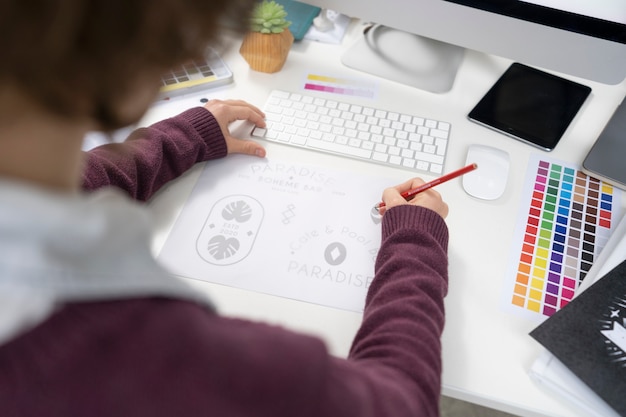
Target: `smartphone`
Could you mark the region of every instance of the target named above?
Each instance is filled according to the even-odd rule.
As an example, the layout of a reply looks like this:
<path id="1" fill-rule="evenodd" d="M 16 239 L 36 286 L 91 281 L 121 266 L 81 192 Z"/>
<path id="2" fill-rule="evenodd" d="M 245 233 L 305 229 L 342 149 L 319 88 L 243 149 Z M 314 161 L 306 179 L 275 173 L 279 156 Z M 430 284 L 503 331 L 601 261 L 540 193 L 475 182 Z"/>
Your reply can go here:
<path id="1" fill-rule="evenodd" d="M 468 116 L 470 120 L 509 136 L 546 151 L 553 150 L 591 92 L 590 87 L 542 71 L 519 63 L 513 63 L 471 111 Z"/>

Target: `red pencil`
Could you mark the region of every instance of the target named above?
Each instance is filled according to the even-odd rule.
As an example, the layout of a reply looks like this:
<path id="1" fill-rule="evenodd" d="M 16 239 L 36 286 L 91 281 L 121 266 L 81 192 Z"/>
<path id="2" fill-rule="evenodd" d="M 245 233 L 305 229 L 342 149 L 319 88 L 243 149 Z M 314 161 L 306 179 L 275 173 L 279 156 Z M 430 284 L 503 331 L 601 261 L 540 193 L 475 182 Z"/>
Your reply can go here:
<path id="1" fill-rule="evenodd" d="M 439 184 L 443 183 L 472 171 L 477 168 L 477 164 L 474 163 L 457 170 L 447 174 L 441 177 L 426 183 L 414 189 L 401 193 L 401 196 L 407 200 L 416 195 Z M 377 210 L 385 206 L 385 202 L 379 202 L 375 207 Z"/>

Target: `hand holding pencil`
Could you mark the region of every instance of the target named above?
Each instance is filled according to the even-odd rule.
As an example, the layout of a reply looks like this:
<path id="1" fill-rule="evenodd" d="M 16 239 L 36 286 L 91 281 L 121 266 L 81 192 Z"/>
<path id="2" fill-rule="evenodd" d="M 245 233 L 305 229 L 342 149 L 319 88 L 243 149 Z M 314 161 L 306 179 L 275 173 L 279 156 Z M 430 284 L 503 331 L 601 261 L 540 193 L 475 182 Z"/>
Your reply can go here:
<path id="1" fill-rule="evenodd" d="M 386 189 L 383 194 L 383 201 L 377 204 L 374 208 L 382 215 L 387 208 L 403 204 L 411 204 L 423 206 L 431 209 L 435 211 L 445 218 L 448 212 L 447 204 L 442 199 L 438 192 L 431 189 L 435 186 L 460 176 L 477 168 L 476 164 L 469 165 L 427 183 L 417 177 L 397 186 Z"/>

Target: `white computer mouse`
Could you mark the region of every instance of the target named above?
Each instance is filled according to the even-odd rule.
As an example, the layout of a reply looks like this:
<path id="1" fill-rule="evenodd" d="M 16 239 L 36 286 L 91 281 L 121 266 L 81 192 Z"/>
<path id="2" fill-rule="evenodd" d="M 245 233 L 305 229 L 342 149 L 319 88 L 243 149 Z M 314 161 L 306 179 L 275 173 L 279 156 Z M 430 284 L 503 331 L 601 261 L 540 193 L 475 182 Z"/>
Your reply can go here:
<path id="1" fill-rule="evenodd" d="M 468 173 L 463 176 L 462 183 L 464 190 L 470 195 L 477 198 L 485 200 L 493 200 L 499 198 L 504 192 L 506 187 L 510 162 L 509 154 L 505 151 L 490 146 L 474 144 L 468 147 L 466 164 L 476 163 L 478 165 L 477 169 Z"/>

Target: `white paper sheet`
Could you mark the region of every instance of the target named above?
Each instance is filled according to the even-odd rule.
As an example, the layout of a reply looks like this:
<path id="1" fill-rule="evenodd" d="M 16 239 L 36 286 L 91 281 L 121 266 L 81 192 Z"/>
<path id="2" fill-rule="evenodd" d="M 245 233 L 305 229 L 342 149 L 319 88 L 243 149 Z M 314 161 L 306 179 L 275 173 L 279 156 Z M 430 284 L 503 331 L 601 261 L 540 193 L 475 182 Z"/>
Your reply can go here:
<path id="1" fill-rule="evenodd" d="M 354 174 L 344 171 L 238 155 L 207 164 L 162 249 L 158 259 L 175 275 L 212 282 L 358 312 L 363 310 L 365 295 L 374 275 L 374 262 L 380 243 L 380 217 L 371 211 L 381 197 L 383 189 L 398 182 L 389 179 Z"/>

